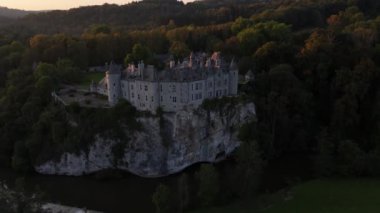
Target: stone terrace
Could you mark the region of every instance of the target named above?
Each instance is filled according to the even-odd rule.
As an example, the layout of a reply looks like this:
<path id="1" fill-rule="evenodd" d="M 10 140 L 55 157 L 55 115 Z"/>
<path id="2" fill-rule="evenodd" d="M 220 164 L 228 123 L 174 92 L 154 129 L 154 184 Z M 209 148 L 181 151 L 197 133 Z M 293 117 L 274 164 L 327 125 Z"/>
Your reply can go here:
<path id="1" fill-rule="evenodd" d="M 65 86 L 57 92 L 53 92 L 52 95 L 55 100 L 60 102 L 65 106 L 69 105 L 73 103 L 78 103 L 81 107 L 96 108 L 110 108 L 107 97 L 99 94 L 93 93 L 87 90 L 80 89 L 79 87 L 71 86 Z"/>

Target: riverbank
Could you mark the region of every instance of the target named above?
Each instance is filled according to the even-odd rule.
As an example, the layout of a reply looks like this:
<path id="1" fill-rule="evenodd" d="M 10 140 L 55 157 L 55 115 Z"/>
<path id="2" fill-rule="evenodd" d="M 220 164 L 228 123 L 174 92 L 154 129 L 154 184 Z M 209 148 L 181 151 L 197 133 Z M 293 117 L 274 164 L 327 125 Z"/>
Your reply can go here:
<path id="1" fill-rule="evenodd" d="M 66 206 L 57 204 L 47 203 L 42 206 L 42 209 L 49 212 L 50 213 L 104 213 L 102 212 L 85 209 L 81 209 L 79 208 Z"/>
<path id="2" fill-rule="evenodd" d="M 0 180 L 7 183 L 11 187 L 17 178 L 24 178 L 27 189 L 33 191 L 37 186 L 46 196 L 47 202 L 54 203 L 58 203 L 68 206 L 75 206 L 83 209 L 85 208 L 108 213 L 143 212 L 154 212 L 155 210 L 152 200 L 152 195 L 159 184 L 164 184 L 171 188 L 172 191 L 178 191 L 178 181 L 182 174 L 186 174 L 190 177 L 189 188 L 197 187 L 193 178 L 195 173 L 199 170 L 200 164 L 196 164 L 179 173 L 162 178 L 142 178 L 123 171 L 105 171 L 80 177 L 53 176 L 36 174 L 21 175 L 9 169 L 0 169 Z M 269 192 L 273 193 L 294 183 L 310 179 L 311 173 L 310 168 L 310 159 L 305 155 L 292 153 L 273 162 L 269 162 L 265 170 L 262 185 L 261 193 Z M 223 181 L 228 175 L 230 169 L 236 165 L 233 159 L 229 159 L 215 165 Z"/>
<path id="3" fill-rule="evenodd" d="M 323 180 L 314 180 L 303 183 L 285 190 L 281 190 L 275 193 L 262 195 L 255 199 L 250 199 L 242 201 L 238 201 L 232 204 L 226 206 L 206 209 L 192 212 L 190 213 L 227 213 L 231 212 L 242 213 L 249 213 L 253 212 L 264 213 L 292 213 L 296 212 L 319 213 L 323 212 L 336 213 L 379 212 L 380 212 L 380 205 L 378 201 L 378 196 L 380 193 L 380 180 L 374 179 L 325 179 Z"/>

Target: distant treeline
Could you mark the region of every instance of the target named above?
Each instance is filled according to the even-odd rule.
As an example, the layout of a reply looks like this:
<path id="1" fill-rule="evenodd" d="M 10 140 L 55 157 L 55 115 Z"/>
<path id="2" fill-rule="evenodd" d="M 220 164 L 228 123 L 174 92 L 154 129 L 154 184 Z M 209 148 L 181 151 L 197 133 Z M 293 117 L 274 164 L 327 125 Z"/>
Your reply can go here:
<path id="1" fill-rule="evenodd" d="M 6 23 L 0 21 L 0 26 L 3 26 L 3 33 L 16 31 L 19 35 L 22 30 L 27 37 L 34 33 L 62 33 L 79 34 L 83 32 L 83 29 L 95 24 L 105 24 L 117 28 L 126 30 L 133 29 L 148 29 L 168 24 L 170 21 L 174 21 L 178 26 L 189 25 L 201 25 L 216 24 L 231 21 L 240 16 L 247 17 L 258 11 L 262 11 L 268 5 L 263 1 L 251 0 L 247 1 L 243 0 L 234 0 L 216 1 L 212 0 L 196 1 L 191 3 L 185 4 L 181 1 L 171 0 L 142 0 L 144 1 L 134 2 L 122 6 L 111 4 L 105 4 L 101 6 L 96 6 L 82 7 L 64 11 L 50 11 L 37 13 L 28 15 L 16 20 L 6 22 Z"/>

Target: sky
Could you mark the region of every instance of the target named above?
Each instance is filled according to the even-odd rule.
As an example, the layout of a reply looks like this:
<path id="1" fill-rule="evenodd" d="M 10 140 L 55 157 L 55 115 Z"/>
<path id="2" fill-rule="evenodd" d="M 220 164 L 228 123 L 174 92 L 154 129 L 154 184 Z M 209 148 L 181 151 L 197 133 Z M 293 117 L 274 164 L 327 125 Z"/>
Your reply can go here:
<path id="1" fill-rule="evenodd" d="M 63 9 L 67 9 L 81 6 L 96 5 L 100 5 L 106 3 L 125 4 L 130 2 L 133 0 L 0 0 L 0 6 L 11 8 L 27 10 L 42 10 Z M 189 2 L 193 0 L 191 0 L 184 0 L 184 2 Z"/>

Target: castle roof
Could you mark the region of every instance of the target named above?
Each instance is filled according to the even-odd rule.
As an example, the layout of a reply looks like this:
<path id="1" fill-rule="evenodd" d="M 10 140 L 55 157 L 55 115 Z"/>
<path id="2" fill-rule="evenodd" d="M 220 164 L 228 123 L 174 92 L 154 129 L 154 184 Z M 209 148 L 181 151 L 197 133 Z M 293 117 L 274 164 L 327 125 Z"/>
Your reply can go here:
<path id="1" fill-rule="evenodd" d="M 230 70 L 238 70 L 238 67 L 233 58 L 230 64 Z"/>
<path id="2" fill-rule="evenodd" d="M 189 57 L 184 59 L 182 63 L 178 61 L 177 63 L 172 60 L 170 66 L 165 69 L 161 71 L 157 71 L 154 67 L 150 65 L 146 66 L 141 65 L 141 62 L 137 68 L 132 64 L 128 66 L 126 70 L 122 74 L 122 79 L 131 79 L 147 81 L 170 81 L 175 82 L 194 81 L 201 80 L 214 75 L 218 73 L 226 73 L 233 68 L 237 69 L 237 66 L 233 60 L 229 66 L 222 59 L 219 52 L 218 52 L 211 55 L 211 57 L 207 57 L 207 55 L 203 53 L 192 53 Z M 120 73 L 121 71 L 110 66 L 109 73 Z"/>

